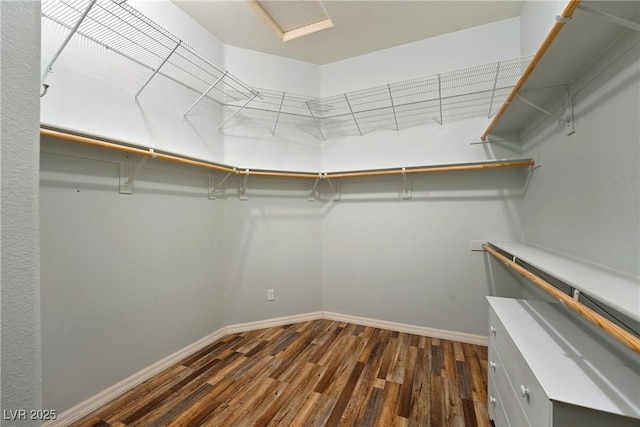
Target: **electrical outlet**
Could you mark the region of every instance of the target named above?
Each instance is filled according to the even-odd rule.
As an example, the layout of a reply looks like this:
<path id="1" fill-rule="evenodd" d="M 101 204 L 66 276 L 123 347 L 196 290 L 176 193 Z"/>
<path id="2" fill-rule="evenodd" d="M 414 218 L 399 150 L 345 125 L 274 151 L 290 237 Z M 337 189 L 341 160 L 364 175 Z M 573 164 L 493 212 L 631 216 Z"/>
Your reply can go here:
<path id="1" fill-rule="evenodd" d="M 274 301 L 275 299 L 275 293 L 274 289 L 268 289 L 267 292 L 267 300 L 270 301 Z"/>

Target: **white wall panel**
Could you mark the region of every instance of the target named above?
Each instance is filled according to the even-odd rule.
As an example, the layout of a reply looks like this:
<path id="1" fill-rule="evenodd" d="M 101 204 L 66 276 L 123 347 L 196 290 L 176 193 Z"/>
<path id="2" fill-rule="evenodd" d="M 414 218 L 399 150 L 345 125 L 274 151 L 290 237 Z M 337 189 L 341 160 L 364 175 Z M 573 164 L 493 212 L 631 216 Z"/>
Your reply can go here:
<path id="1" fill-rule="evenodd" d="M 546 120 L 530 132 L 525 141 L 528 152 L 543 158 L 543 167 L 535 172 L 525 199 L 525 237 L 529 242 L 634 274 L 639 274 L 640 244 L 640 169 L 639 165 L 640 118 L 640 51 L 637 34 L 628 34 L 626 38 L 601 58 L 573 85 L 576 133 L 570 136 L 565 136 L 564 127 L 551 120 Z"/>
<path id="2" fill-rule="evenodd" d="M 41 168 L 41 202 L 42 300 L 43 402 L 45 407 L 63 411 L 164 357 L 223 327 L 224 283 L 222 273 L 222 249 L 218 242 L 223 229 L 222 208 L 218 201 L 208 200 L 208 177 L 206 173 L 149 160 L 135 178 L 133 194 L 119 194 L 119 164 L 124 154 L 47 139 L 43 141 Z"/>
<path id="3" fill-rule="evenodd" d="M 25 416 L 29 415 L 29 410 L 42 409 L 41 379 L 40 268 L 38 167 L 38 125 L 39 115 L 38 104 L 39 78 L 36 65 L 39 61 L 40 30 L 39 25 L 39 2 L 0 2 L 0 137 L 0 180 L 1 184 L 0 199 L 0 230 L 1 358 L 1 405 L 5 425 L 9 425 L 10 413 L 19 414 L 20 409 L 26 411 Z M 26 426 L 40 425 L 38 420 L 11 421 Z"/>

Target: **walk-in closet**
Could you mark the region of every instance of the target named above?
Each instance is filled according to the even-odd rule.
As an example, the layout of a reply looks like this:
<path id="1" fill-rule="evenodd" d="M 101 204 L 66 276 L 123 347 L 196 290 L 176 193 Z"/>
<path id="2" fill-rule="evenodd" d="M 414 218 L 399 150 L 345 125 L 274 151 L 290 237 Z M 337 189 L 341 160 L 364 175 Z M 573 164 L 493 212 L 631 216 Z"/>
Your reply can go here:
<path id="1" fill-rule="evenodd" d="M 640 1 L 507 1 L 46 0 L 0 2 L 1 106 L 1 425 L 92 426 L 637 426 L 640 412 Z"/>

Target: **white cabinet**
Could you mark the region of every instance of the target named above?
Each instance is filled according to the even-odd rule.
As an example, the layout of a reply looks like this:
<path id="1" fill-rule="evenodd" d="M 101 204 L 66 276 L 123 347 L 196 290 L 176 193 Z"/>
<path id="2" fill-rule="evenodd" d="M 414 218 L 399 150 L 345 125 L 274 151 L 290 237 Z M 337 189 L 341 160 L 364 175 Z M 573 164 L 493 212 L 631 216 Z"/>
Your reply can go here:
<path id="1" fill-rule="evenodd" d="M 488 378 L 488 412 L 496 427 L 509 426 L 640 426 L 640 355 L 616 343 L 560 304 L 504 298 L 488 297 L 490 308 Z"/>

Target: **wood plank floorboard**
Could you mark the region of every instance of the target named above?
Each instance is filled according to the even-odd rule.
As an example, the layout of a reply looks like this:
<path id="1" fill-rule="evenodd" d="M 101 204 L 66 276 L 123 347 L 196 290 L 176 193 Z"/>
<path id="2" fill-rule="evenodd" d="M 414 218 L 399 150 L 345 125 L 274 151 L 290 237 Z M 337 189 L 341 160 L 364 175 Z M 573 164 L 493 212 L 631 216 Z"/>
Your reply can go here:
<path id="1" fill-rule="evenodd" d="M 71 427 L 162 426 L 234 426 L 305 426 L 399 426 L 437 427 L 441 426 L 490 427 L 486 406 L 486 389 L 487 347 L 326 320 L 317 320 L 302 323 L 229 335 L 198 351 L 74 423 Z"/>

